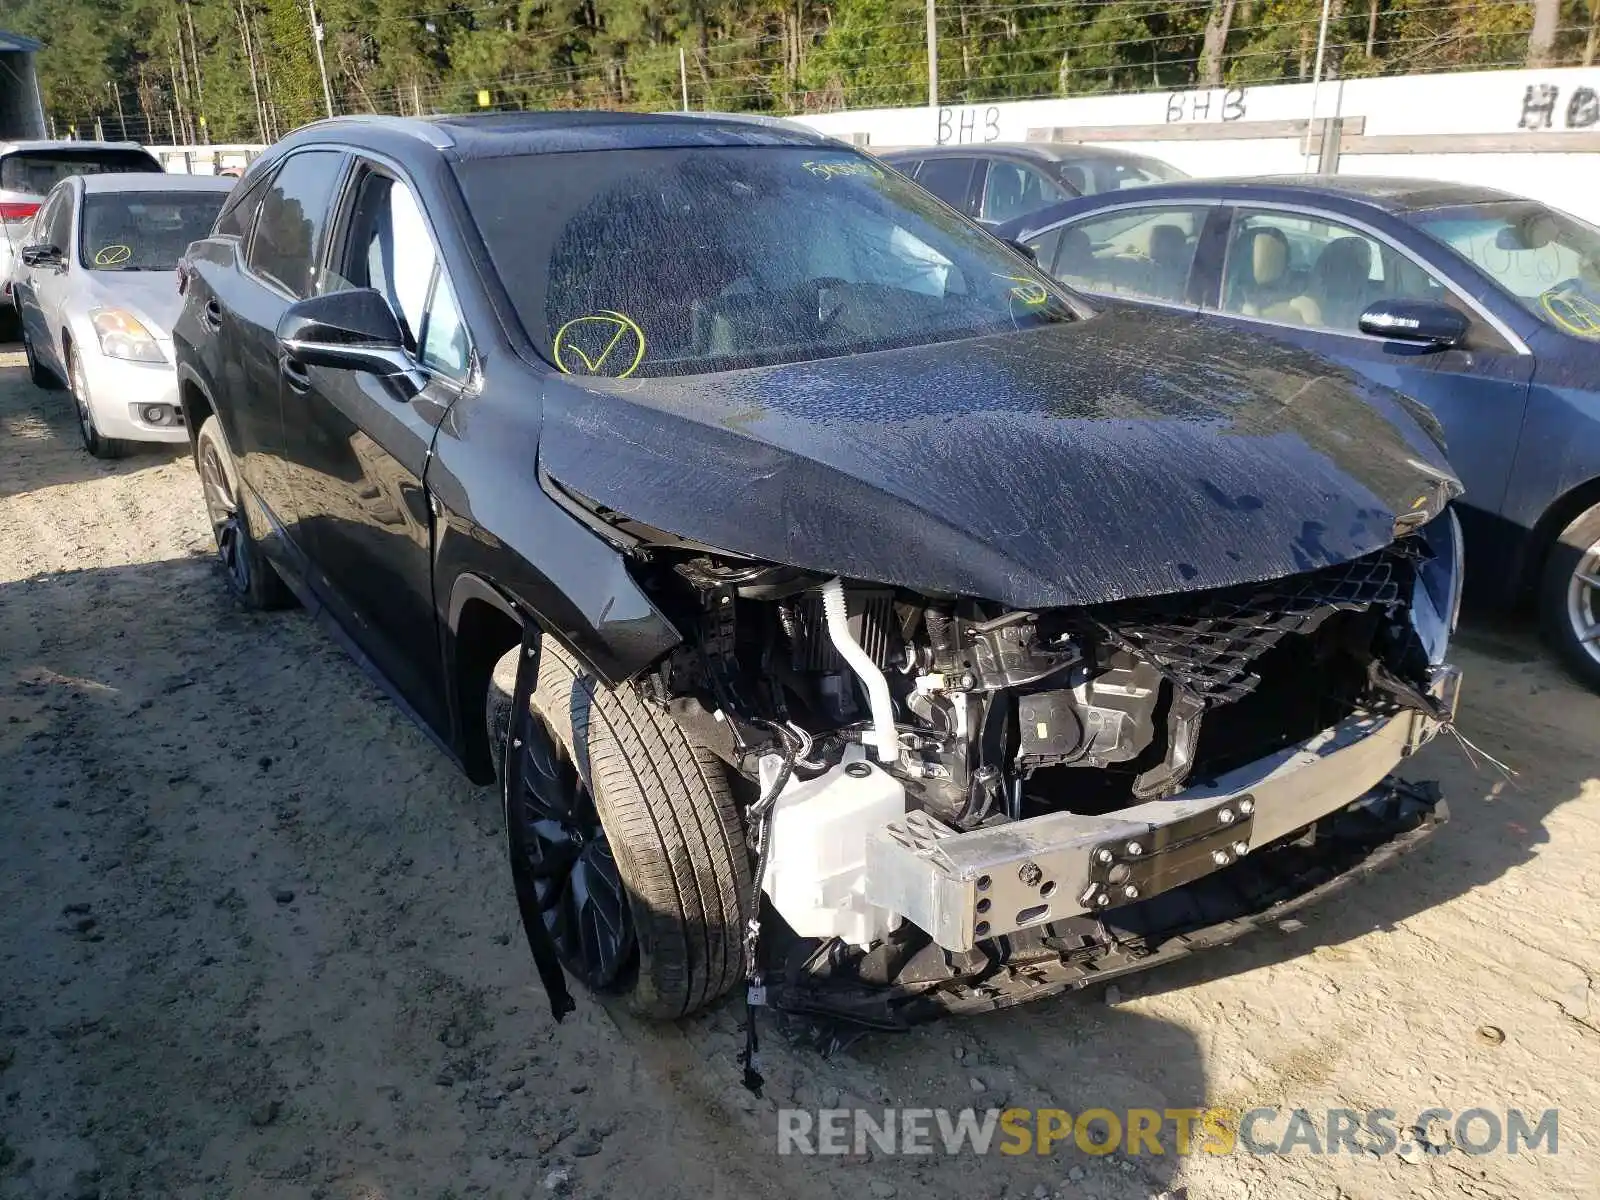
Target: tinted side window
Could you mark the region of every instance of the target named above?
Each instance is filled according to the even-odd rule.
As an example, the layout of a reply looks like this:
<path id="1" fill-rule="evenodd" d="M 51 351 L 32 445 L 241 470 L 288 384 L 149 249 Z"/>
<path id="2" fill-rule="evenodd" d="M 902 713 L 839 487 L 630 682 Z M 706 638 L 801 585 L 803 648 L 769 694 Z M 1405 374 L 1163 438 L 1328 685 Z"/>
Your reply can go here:
<path id="1" fill-rule="evenodd" d="M 1052 273 L 1073 286 L 1086 291 L 1179 303 L 1184 300 L 1188 279 L 1208 210 L 1207 206 L 1176 205 L 1171 207 L 1145 207 L 1118 211 L 1079 222 L 1063 230 Z"/>
<path id="2" fill-rule="evenodd" d="M 339 182 L 343 155 L 340 151 L 312 151 L 297 152 L 283 164 L 263 197 L 260 214 L 247 256 L 248 265 L 258 274 L 281 285 L 297 298 L 312 294 L 314 269 L 324 236 L 334 191 Z"/>
<path id="3" fill-rule="evenodd" d="M 1224 273 L 1223 312 L 1356 334 L 1361 313 L 1376 300 L 1397 299 L 1451 302 L 1451 293 L 1438 279 L 1390 247 L 1360 231 L 1333 220 L 1300 214 L 1242 211 L 1236 218 Z"/>
<path id="4" fill-rule="evenodd" d="M 272 172 L 268 171 L 245 190 L 230 194 L 219 217 L 213 235 L 247 238 L 263 195 L 272 178 Z"/>
<path id="5" fill-rule="evenodd" d="M 49 232 L 62 200 L 58 193 L 48 198 L 38 210 L 32 220 L 27 237 L 28 243 L 38 243 L 49 244 Z M 66 246 L 58 247 L 65 250 Z"/>
<path id="6" fill-rule="evenodd" d="M 983 194 L 981 216 L 983 220 L 999 223 L 1036 210 L 1056 201 L 1071 198 L 1069 193 L 1035 169 L 1022 164 L 997 159 L 990 161 Z"/>
<path id="7" fill-rule="evenodd" d="M 1052 270 L 1059 245 L 1064 231 L 1060 227 L 1047 231 L 1024 242 L 1033 251 L 1037 265 L 1047 272 Z"/>
<path id="8" fill-rule="evenodd" d="M 967 211 L 968 193 L 973 170 L 977 163 L 975 158 L 934 158 L 925 161 L 916 176 L 916 182 L 959 211 Z"/>
<path id="9" fill-rule="evenodd" d="M 402 327 L 410 347 L 427 367 L 454 378 L 465 378 L 470 360 L 470 343 L 456 303 L 454 292 L 439 260 L 431 234 L 415 195 L 404 183 L 373 170 L 362 180 L 351 215 L 343 253 L 337 258 L 339 277 L 328 281 L 331 287 L 368 287 L 384 294 Z"/>
<path id="10" fill-rule="evenodd" d="M 415 197 L 407 187 L 388 176 L 374 172 L 364 177 L 352 213 L 348 238 L 340 264 L 341 283 L 347 286 L 376 289 L 387 298 L 413 349 L 421 344 L 422 327 L 437 258 L 430 234 Z"/>
<path id="11" fill-rule="evenodd" d="M 449 280 L 441 269 L 435 276 L 435 283 L 426 314 L 420 357 L 425 365 L 452 378 L 461 379 L 467 375 L 470 361 L 470 341 Z"/>
<path id="12" fill-rule="evenodd" d="M 48 243 L 66 252 L 69 248 L 72 224 L 73 198 L 70 191 L 63 189 L 55 194 L 44 239 Z"/>

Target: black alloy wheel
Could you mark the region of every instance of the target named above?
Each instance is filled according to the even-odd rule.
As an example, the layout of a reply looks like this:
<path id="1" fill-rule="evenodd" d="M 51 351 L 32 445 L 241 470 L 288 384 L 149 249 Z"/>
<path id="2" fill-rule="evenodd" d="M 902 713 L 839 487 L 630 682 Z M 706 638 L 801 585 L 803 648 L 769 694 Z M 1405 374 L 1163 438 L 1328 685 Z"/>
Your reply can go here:
<path id="1" fill-rule="evenodd" d="M 629 684 L 612 689 L 585 671 L 566 647 L 544 634 L 502 654 L 492 671 L 485 707 L 490 748 L 501 781 L 508 849 L 520 918 L 537 960 L 546 944 L 563 968 L 592 991 L 617 997 L 637 1016 L 676 1020 L 711 1004 L 744 979 L 751 869 L 739 815 L 722 760 L 689 742 L 683 728 Z"/>
<path id="2" fill-rule="evenodd" d="M 195 439 L 194 462 L 200 479 L 208 519 L 212 527 L 218 556 L 229 589 L 248 608 L 260 611 L 287 607 L 294 598 L 254 540 L 239 501 L 236 470 L 220 422 L 214 414 L 203 421 Z"/>
<path id="3" fill-rule="evenodd" d="M 519 896 L 525 905 L 524 920 L 541 919 L 567 970 L 598 992 L 625 990 L 637 968 L 636 933 L 628 895 L 584 773 L 548 723 L 532 706 L 525 706 L 515 717 L 509 757 L 507 819 Z"/>

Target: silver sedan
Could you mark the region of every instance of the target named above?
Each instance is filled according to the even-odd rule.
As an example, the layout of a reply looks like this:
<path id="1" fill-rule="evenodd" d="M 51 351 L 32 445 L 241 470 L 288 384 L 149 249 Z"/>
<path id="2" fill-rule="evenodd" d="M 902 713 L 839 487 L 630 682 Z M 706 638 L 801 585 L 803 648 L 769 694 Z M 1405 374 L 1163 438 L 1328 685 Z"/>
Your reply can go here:
<path id="1" fill-rule="evenodd" d="M 173 363 L 171 327 L 181 308 L 175 268 L 190 242 L 208 235 L 234 181 L 226 178 L 150 174 L 79 175 L 63 180 L 49 194 L 37 214 L 13 271 L 12 287 L 32 380 L 40 387 L 69 386 L 86 450 L 99 458 L 117 457 L 134 441 L 179 442 L 186 440 Z"/>

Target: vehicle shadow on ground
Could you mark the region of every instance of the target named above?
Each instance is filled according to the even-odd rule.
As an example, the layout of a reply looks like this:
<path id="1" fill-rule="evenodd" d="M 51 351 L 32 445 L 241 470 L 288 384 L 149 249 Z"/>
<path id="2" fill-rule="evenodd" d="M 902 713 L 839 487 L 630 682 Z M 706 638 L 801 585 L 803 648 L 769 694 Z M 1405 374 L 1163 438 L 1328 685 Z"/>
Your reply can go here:
<path id="1" fill-rule="evenodd" d="M 70 394 L 63 389 L 47 390 L 33 386 L 23 370 L 0 371 L 0 437 L 6 441 L 7 469 L 0 473 L 0 499 L 59 486 L 133 473 L 183 457 L 188 453 L 187 445 L 179 443 L 134 443 L 122 459 L 98 460 L 83 450 Z M 12 347 L 0 346 L 0 367 L 20 365 L 20 350 L 13 363 Z"/>

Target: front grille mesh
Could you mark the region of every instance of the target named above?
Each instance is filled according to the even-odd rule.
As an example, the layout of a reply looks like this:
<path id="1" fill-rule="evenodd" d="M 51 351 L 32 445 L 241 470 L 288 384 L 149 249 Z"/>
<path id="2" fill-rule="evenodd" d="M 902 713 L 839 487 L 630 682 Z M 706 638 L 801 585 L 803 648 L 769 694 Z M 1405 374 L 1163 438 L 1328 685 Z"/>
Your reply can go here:
<path id="1" fill-rule="evenodd" d="M 1251 665 L 1286 636 L 1312 634 L 1332 613 L 1392 606 L 1408 599 L 1414 563 L 1428 552 L 1418 538 L 1405 538 L 1381 550 L 1349 562 L 1264 583 L 1102 606 L 1091 612 L 1100 640 L 1154 664 L 1170 681 L 1197 694 L 1209 704 L 1231 703 L 1249 694 L 1260 682 Z"/>

